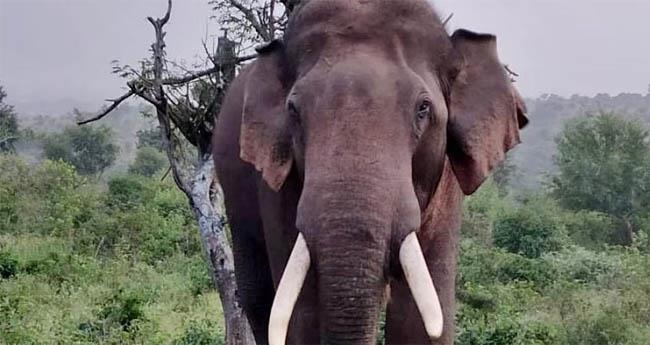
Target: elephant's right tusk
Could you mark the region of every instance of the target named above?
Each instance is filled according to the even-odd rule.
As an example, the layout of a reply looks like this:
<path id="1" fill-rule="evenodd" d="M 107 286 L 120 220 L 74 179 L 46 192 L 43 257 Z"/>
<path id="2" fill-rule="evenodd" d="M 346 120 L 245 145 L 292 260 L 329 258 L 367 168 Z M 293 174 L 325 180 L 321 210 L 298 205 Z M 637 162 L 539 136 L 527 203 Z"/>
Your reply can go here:
<path id="1" fill-rule="evenodd" d="M 425 329 L 430 338 L 437 339 L 441 336 L 443 328 L 443 318 L 439 299 L 438 297 L 418 240 L 415 231 L 406 237 L 402 243 L 400 248 L 399 257 L 406 279 L 425 326 Z"/>
<path id="2" fill-rule="evenodd" d="M 299 233 L 279 284 L 271 311 L 269 323 L 269 333 L 268 335 L 269 345 L 284 345 L 292 313 L 310 266 L 310 254 L 303 235 Z"/>

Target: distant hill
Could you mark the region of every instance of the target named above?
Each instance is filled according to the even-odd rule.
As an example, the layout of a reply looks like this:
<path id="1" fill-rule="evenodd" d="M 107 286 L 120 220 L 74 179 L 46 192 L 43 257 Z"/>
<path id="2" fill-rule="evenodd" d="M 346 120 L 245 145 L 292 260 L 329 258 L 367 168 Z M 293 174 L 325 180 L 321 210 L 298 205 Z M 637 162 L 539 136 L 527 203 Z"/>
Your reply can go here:
<path id="1" fill-rule="evenodd" d="M 517 168 L 518 174 L 518 179 L 512 183 L 514 188 L 536 188 L 541 184 L 546 174 L 554 172 L 554 168 L 552 159 L 555 152 L 555 139 L 563 128 L 566 120 L 581 116 L 587 116 L 601 110 L 608 111 L 613 111 L 625 117 L 642 119 L 650 127 L 650 95 L 624 93 L 617 96 L 611 96 L 607 94 L 599 94 L 594 97 L 574 96 L 569 98 L 548 94 L 535 99 L 527 99 L 530 123 L 522 132 L 522 143 L 514 152 L 512 158 Z"/>
<path id="2" fill-rule="evenodd" d="M 539 187 L 548 173 L 554 172 L 553 157 L 555 150 L 555 138 L 562 130 L 566 120 L 602 110 L 613 111 L 627 117 L 640 118 L 650 127 L 650 95 L 625 93 L 614 96 L 600 94 L 594 97 L 574 96 L 567 98 L 556 95 L 548 94 L 535 99 L 527 99 L 530 123 L 522 132 L 522 144 L 515 149 L 510 158 L 517 168 L 517 178 L 512 183 L 513 187 L 519 189 L 527 189 Z M 151 127 L 154 119 L 145 119 L 139 113 L 146 105 L 124 103 L 112 114 L 98 122 L 114 129 L 121 152 L 117 164 L 110 170 L 117 171 L 124 171 L 134 156 L 137 130 Z M 65 126 L 74 124 L 74 116 L 69 106 L 67 116 L 55 113 L 44 115 L 18 115 L 22 128 L 32 128 L 36 133 L 59 131 Z"/>

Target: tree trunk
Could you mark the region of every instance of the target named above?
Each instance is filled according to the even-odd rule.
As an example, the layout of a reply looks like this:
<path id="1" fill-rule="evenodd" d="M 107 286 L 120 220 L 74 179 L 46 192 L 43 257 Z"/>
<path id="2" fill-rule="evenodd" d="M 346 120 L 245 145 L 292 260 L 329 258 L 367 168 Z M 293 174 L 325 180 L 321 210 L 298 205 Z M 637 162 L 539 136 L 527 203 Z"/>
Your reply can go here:
<path id="1" fill-rule="evenodd" d="M 238 302 L 232 251 L 226 233 L 226 221 L 223 205 L 223 193 L 217 182 L 213 184 L 215 177 L 214 164 L 210 154 L 201 155 L 197 173 L 192 181 L 191 200 L 191 207 L 197 219 L 206 259 L 210 267 L 212 279 L 215 286 L 220 293 L 220 298 L 224 313 L 226 329 L 226 337 L 228 345 L 245 345 L 256 344 L 247 319 L 241 306 Z M 218 209 L 214 209 L 216 204 Z"/>

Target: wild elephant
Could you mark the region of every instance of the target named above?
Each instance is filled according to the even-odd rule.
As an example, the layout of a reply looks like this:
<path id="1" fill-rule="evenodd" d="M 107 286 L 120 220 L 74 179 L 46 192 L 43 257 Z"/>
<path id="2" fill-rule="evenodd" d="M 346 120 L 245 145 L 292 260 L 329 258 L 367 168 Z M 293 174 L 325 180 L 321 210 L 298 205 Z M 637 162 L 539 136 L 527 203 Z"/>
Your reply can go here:
<path id="1" fill-rule="evenodd" d="M 454 336 L 454 286 L 462 198 L 475 191 L 510 149 L 519 143 L 519 130 L 526 124 L 525 107 L 498 58 L 495 36 L 460 30 L 450 36 L 427 0 L 312 0 L 296 8 L 284 36 L 259 48 L 259 57 L 239 74 L 225 98 L 214 135 L 214 157 L 231 227 L 240 300 L 248 316 L 258 344 L 306 344 L 375 344 L 380 311 L 386 306 L 386 339 L 388 344 L 452 344 Z"/>

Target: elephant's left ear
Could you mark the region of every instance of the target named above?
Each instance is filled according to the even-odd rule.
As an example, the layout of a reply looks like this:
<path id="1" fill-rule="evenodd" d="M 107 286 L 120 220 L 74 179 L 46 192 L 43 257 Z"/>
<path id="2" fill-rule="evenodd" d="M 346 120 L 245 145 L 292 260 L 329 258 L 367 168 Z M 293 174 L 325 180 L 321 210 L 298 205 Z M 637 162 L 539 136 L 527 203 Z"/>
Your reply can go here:
<path id="1" fill-rule="evenodd" d="M 474 192 L 489 175 L 490 171 L 505 159 L 505 153 L 520 142 L 519 130 L 528 123 L 524 101 L 512 84 L 504 67 L 498 59 L 495 36 L 475 33 L 464 30 L 458 30 L 451 37 L 457 60 L 457 73 L 451 85 L 450 104 L 450 118 L 448 126 L 448 154 L 455 174 L 464 193 L 468 195 Z"/>

